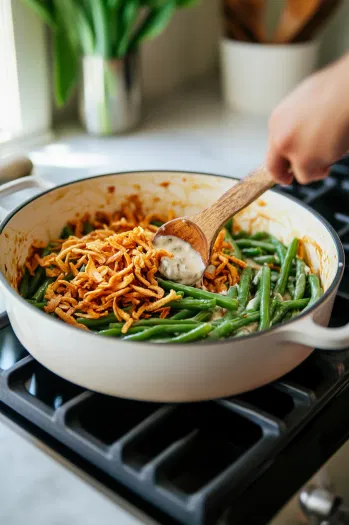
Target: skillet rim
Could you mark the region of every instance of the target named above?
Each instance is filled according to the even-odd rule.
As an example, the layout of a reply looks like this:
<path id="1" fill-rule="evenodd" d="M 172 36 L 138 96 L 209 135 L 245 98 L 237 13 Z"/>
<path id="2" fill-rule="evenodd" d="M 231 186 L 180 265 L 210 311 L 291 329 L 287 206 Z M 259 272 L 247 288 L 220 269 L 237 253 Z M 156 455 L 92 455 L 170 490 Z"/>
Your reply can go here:
<path id="1" fill-rule="evenodd" d="M 288 326 L 297 321 L 304 318 L 314 311 L 329 298 L 339 285 L 344 272 L 345 256 L 343 245 L 337 233 L 332 226 L 322 215 L 305 203 L 293 196 L 285 193 L 276 188 L 269 190 L 282 196 L 298 204 L 317 218 L 330 234 L 336 247 L 338 259 L 338 267 L 334 278 L 330 286 L 318 301 L 308 309 L 303 310 L 301 314 L 294 318 L 282 324 L 283 327 Z M 0 224 L 0 235 L 3 233 L 4 229 L 11 219 L 20 211 L 32 202 L 58 189 L 90 180 L 106 177 L 132 174 L 143 175 L 151 173 L 155 174 L 159 173 L 200 175 L 212 177 L 216 177 L 238 181 L 242 179 L 227 175 L 218 175 L 213 173 L 182 170 L 157 169 L 155 170 L 133 170 L 127 171 L 106 173 L 98 175 L 93 175 L 57 185 L 41 192 L 26 200 L 9 212 Z M 0 270 L 0 282 L 7 290 L 26 305 L 48 321 L 56 324 L 63 322 L 48 315 L 29 303 L 16 292 L 9 283 Z M 242 336 L 245 341 L 275 332 L 282 325 L 276 325 L 260 332 L 256 332 Z M 203 340 L 184 344 L 195 345 L 230 344 L 234 343 L 234 336 L 213 342 Z M 136 345 L 165 347 L 169 343 L 153 343 L 145 341 L 130 341 L 128 342 Z M 76 332 L 76 328 L 66 323 L 62 323 L 65 327 Z M 91 331 L 89 333 L 94 336 L 105 339 L 105 337 Z M 176 343 L 172 346 L 183 346 L 183 343 Z"/>

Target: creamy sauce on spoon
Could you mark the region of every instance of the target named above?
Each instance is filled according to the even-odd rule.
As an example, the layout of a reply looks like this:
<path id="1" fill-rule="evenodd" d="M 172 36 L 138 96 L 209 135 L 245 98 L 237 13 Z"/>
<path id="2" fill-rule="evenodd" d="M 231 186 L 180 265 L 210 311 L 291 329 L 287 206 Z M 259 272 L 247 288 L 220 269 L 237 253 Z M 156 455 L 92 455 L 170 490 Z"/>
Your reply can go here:
<path id="1" fill-rule="evenodd" d="M 200 254 L 187 242 L 175 236 L 167 236 L 166 235 L 157 237 L 154 243 L 154 247 L 163 249 L 172 254 L 174 258 L 164 257 L 161 259 L 159 269 L 160 273 L 170 280 L 172 280 L 182 284 L 194 284 L 200 279 L 205 269 L 205 266 Z"/>

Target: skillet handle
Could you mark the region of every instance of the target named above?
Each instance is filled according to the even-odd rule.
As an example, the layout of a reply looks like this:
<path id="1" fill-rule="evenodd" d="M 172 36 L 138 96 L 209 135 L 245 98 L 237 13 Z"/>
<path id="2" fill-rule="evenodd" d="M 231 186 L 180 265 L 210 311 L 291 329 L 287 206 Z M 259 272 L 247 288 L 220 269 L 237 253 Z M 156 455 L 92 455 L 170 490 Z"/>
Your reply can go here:
<path id="1" fill-rule="evenodd" d="M 294 326 L 287 328 L 280 334 L 283 342 L 293 342 L 307 346 L 311 348 L 316 348 L 322 350 L 330 350 L 337 351 L 349 348 L 349 323 L 339 328 L 332 328 L 324 327 L 316 323 L 312 317 L 311 317 L 294 324 Z"/>
<path id="2" fill-rule="evenodd" d="M 3 198 L 14 194 L 22 190 L 36 188 L 41 191 L 44 191 L 54 186 L 53 184 L 43 180 L 36 176 L 27 176 L 27 177 L 18 179 L 7 183 L 0 186 L 0 222 L 5 218 L 10 211 L 10 209 L 4 206 Z M 5 302 L 3 298 L 1 288 L 0 290 L 0 329 L 8 322 L 6 314 L 6 307 Z"/>
<path id="3" fill-rule="evenodd" d="M 18 179 L 7 183 L 0 186 L 0 221 L 5 218 L 8 213 L 9 213 L 10 209 L 4 206 L 3 199 L 4 198 L 26 189 L 36 188 L 40 191 L 44 191 L 53 187 L 55 185 L 36 176 L 27 176 L 27 177 Z"/>

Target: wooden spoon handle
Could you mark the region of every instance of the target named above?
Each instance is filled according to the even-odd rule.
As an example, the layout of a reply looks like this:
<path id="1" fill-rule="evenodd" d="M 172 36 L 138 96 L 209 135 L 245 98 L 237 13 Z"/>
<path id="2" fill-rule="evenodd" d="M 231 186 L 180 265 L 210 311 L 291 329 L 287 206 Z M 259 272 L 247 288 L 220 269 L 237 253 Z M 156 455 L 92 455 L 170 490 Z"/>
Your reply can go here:
<path id="1" fill-rule="evenodd" d="M 324 0 L 287 0 L 286 6 L 281 16 L 280 22 L 273 39 L 273 43 L 286 43 L 292 40 L 295 36 L 307 23 L 314 15 Z"/>
<path id="2" fill-rule="evenodd" d="M 191 218 L 192 221 L 199 226 L 205 235 L 210 245 L 215 241 L 217 235 L 225 223 L 234 215 L 250 204 L 266 191 L 274 186 L 275 182 L 271 175 L 265 167 L 261 167 L 250 174 L 225 193 L 220 198 L 213 206 L 203 211 Z"/>

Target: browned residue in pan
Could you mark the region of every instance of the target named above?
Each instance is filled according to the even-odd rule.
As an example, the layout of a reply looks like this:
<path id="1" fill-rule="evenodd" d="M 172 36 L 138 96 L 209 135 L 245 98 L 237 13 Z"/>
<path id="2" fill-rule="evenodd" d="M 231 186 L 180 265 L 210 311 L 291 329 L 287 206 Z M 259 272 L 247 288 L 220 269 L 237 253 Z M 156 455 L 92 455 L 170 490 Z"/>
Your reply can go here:
<path id="1" fill-rule="evenodd" d="M 320 245 L 313 239 L 307 236 L 303 236 L 300 240 L 301 244 L 303 245 L 304 253 L 304 258 L 312 273 L 319 273 L 321 276 L 322 274 L 322 267 L 323 251 Z M 316 271 L 311 262 L 307 257 L 306 254 L 305 246 L 306 244 L 311 245 L 314 247 L 318 255 L 319 265 L 319 271 L 317 272 Z"/>
<path id="2" fill-rule="evenodd" d="M 113 186 L 109 186 L 107 189 L 108 193 L 110 194 L 114 194 L 115 192 L 115 186 L 111 185 Z"/>
<path id="3" fill-rule="evenodd" d="M 300 259 L 304 259 L 305 252 L 304 247 L 304 243 L 302 239 L 300 239 L 299 242 L 298 246 L 297 255 Z"/>
<path id="4" fill-rule="evenodd" d="M 164 188 L 168 188 L 170 184 L 170 182 L 168 181 L 164 181 L 159 184 L 159 185 L 163 187 Z"/>
<path id="5" fill-rule="evenodd" d="M 253 232 L 253 225 L 261 219 L 265 219 L 269 222 L 273 221 L 274 222 L 280 222 L 275 218 L 271 217 L 265 213 L 261 212 L 258 212 L 255 217 L 248 219 L 248 225 L 247 230 L 248 234 L 252 234 Z M 238 232 L 242 230 L 241 226 L 233 222 L 233 229 L 234 233 L 240 233 Z M 239 215 L 244 213 L 244 211 L 242 211 L 235 215 L 236 219 Z"/>

